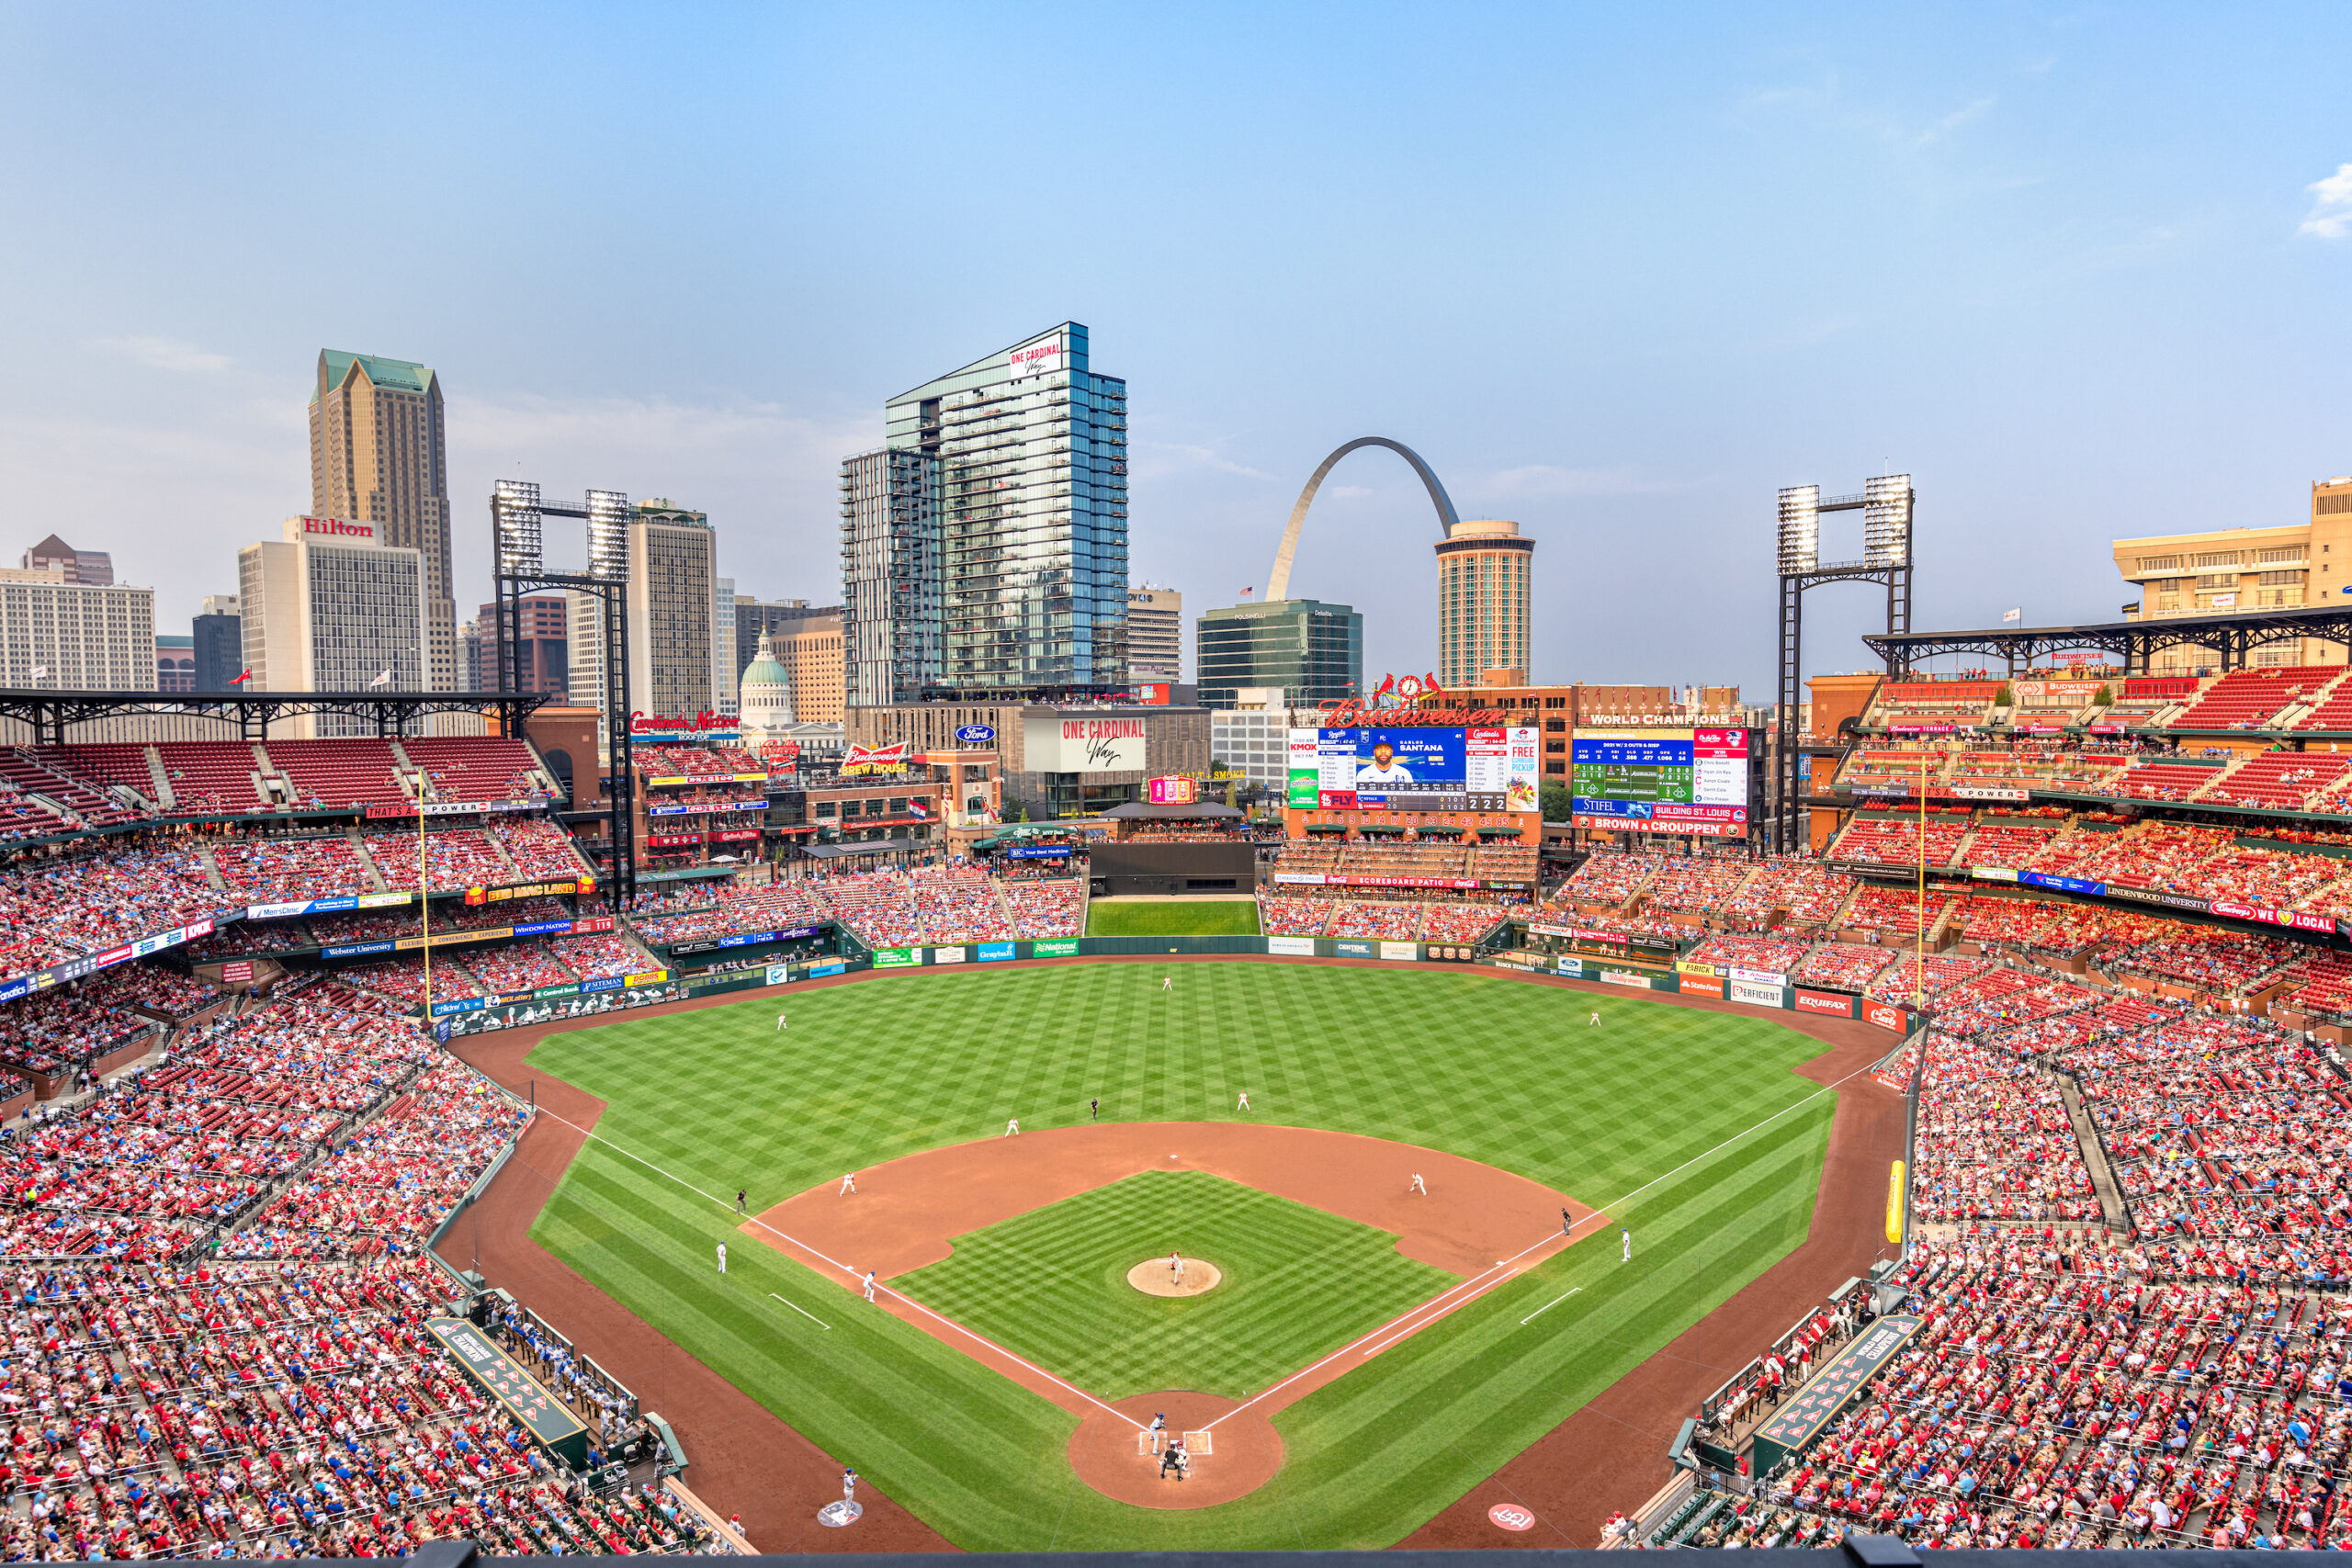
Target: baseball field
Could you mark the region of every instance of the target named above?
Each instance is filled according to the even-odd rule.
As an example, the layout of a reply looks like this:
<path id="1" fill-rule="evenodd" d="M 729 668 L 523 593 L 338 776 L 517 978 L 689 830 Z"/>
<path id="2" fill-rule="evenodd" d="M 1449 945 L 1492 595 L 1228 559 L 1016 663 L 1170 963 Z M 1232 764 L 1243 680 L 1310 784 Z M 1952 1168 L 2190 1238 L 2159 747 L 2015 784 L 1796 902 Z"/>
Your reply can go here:
<path id="1" fill-rule="evenodd" d="M 533 1239 L 954 1542 L 972 1550 L 1340 1548 L 1393 1544 L 1583 1405 L 1804 1239 L 1835 1099 L 1791 1071 L 1822 1047 L 1772 1021 L 1536 986 L 1475 973 L 1234 961 L 922 971 L 552 1035 L 527 1060 L 609 1107 L 539 1215 Z M 1139 1466 L 1118 1403 L 1165 1390 L 1199 1390 L 1279 1438 L 1262 1484 L 1212 1507 L 1136 1507 L 1080 1477 L 1081 1426 L 1113 1429 L 1088 1462 Z M 1216 1288 L 1187 1300 L 1142 1296 L 1125 1281 L 1133 1266 L 1178 1249 L 1224 1270 Z M 1575 1246 L 1559 1238 L 1555 1199 L 1580 1215 Z M 865 1268 L 878 1274 L 875 1305 L 857 1292 Z M 1232 1443 L 1197 1461 L 1208 1481 Z M 1427 1201 L 1404 1183 L 1428 1172 Z"/>

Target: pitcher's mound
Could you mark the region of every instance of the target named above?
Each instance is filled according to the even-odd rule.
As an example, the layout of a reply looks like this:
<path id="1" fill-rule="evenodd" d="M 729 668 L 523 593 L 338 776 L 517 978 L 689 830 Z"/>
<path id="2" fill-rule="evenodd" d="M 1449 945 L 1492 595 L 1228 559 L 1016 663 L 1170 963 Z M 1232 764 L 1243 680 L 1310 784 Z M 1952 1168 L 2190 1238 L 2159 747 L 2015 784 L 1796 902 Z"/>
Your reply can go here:
<path id="1" fill-rule="evenodd" d="M 1181 1279 L 1173 1276 L 1167 1258 L 1154 1258 L 1135 1265 L 1126 1275 L 1128 1284 L 1140 1292 L 1159 1297 L 1194 1297 L 1215 1288 L 1221 1280 L 1221 1272 L 1215 1265 L 1201 1259 L 1183 1258 Z"/>

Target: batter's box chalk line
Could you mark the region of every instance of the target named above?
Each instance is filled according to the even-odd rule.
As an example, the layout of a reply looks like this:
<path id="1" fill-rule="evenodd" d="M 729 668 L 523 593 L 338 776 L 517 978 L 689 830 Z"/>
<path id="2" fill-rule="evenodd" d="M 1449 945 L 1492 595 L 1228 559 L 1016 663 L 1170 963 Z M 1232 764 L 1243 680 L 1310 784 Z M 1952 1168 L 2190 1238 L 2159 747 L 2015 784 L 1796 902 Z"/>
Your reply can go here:
<path id="1" fill-rule="evenodd" d="M 1187 1431 L 1183 1435 L 1186 1450 L 1196 1457 L 1206 1456 L 1213 1452 L 1213 1433 L 1208 1429 L 1204 1428 L 1197 1431 Z"/>

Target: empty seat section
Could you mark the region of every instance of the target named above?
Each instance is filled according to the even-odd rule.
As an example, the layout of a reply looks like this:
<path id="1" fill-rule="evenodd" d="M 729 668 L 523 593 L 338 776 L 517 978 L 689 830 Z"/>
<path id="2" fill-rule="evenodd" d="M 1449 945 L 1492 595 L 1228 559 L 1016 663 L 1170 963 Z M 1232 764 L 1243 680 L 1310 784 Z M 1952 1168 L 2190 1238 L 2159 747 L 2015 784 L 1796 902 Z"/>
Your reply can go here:
<path id="1" fill-rule="evenodd" d="M 395 758 L 389 741 L 379 739 L 340 739 L 269 741 L 264 746 L 274 770 L 290 782 L 297 807 L 344 807 L 374 804 L 402 805 L 410 798 L 395 775 Z"/>
<path id="2" fill-rule="evenodd" d="M 267 805 L 253 782 L 257 764 L 252 744 L 243 741 L 161 742 L 155 748 L 181 814 L 257 811 Z"/>
<path id="3" fill-rule="evenodd" d="M 436 797 L 447 801 L 517 799 L 535 793 L 538 785 L 537 764 L 528 746 L 521 740 L 492 737 L 440 737 L 403 740 L 401 748 L 412 762 L 424 771 Z"/>

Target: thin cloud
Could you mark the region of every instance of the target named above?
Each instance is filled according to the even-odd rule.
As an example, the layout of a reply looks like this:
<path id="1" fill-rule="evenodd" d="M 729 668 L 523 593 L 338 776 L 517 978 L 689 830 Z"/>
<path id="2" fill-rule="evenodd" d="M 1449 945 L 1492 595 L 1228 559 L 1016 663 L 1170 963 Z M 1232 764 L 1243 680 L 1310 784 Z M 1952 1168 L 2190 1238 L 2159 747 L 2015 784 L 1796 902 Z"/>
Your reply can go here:
<path id="1" fill-rule="evenodd" d="M 1135 478 L 1163 477 L 1185 472 L 1204 470 L 1226 473 L 1272 482 L 1277 477 L 1225 457 L 1212 447 L 1193 444 L 1153 442 L 1137 442 L 1135 448 L 1138 454 L 1134 471 Z"/>
<path id="2" fill-rule="evenodd" d="M 2346 163 L 2332 175 L 2306 186 L 2315 200 L 2312 210 L 2301 224 L 2298 232 L 2324 240 L 2340 240 L 2352 233 L 2352 163 Z"/>
<path id="3" fill-rule="evenodd" d="M 1657 479 L 1630 467 L 1591 468 L 1537 464 L 1501 470 L 1468 491 L 1478 495 L 1509 500 L 1541 500 L 1586 497 L 1610 497 L 1678 492 L 1694 488 L 1694 481 Z"/>
<path id="4" fill-rule="evenodd" d="M 112 336 L 90 340 L 90 346 L 122 357 L 146 367 L 174 373 L 216 373 L 232 367 L 231 357 L 206 350 L 194 344 L 174 338 L 136 334 Z"/>

